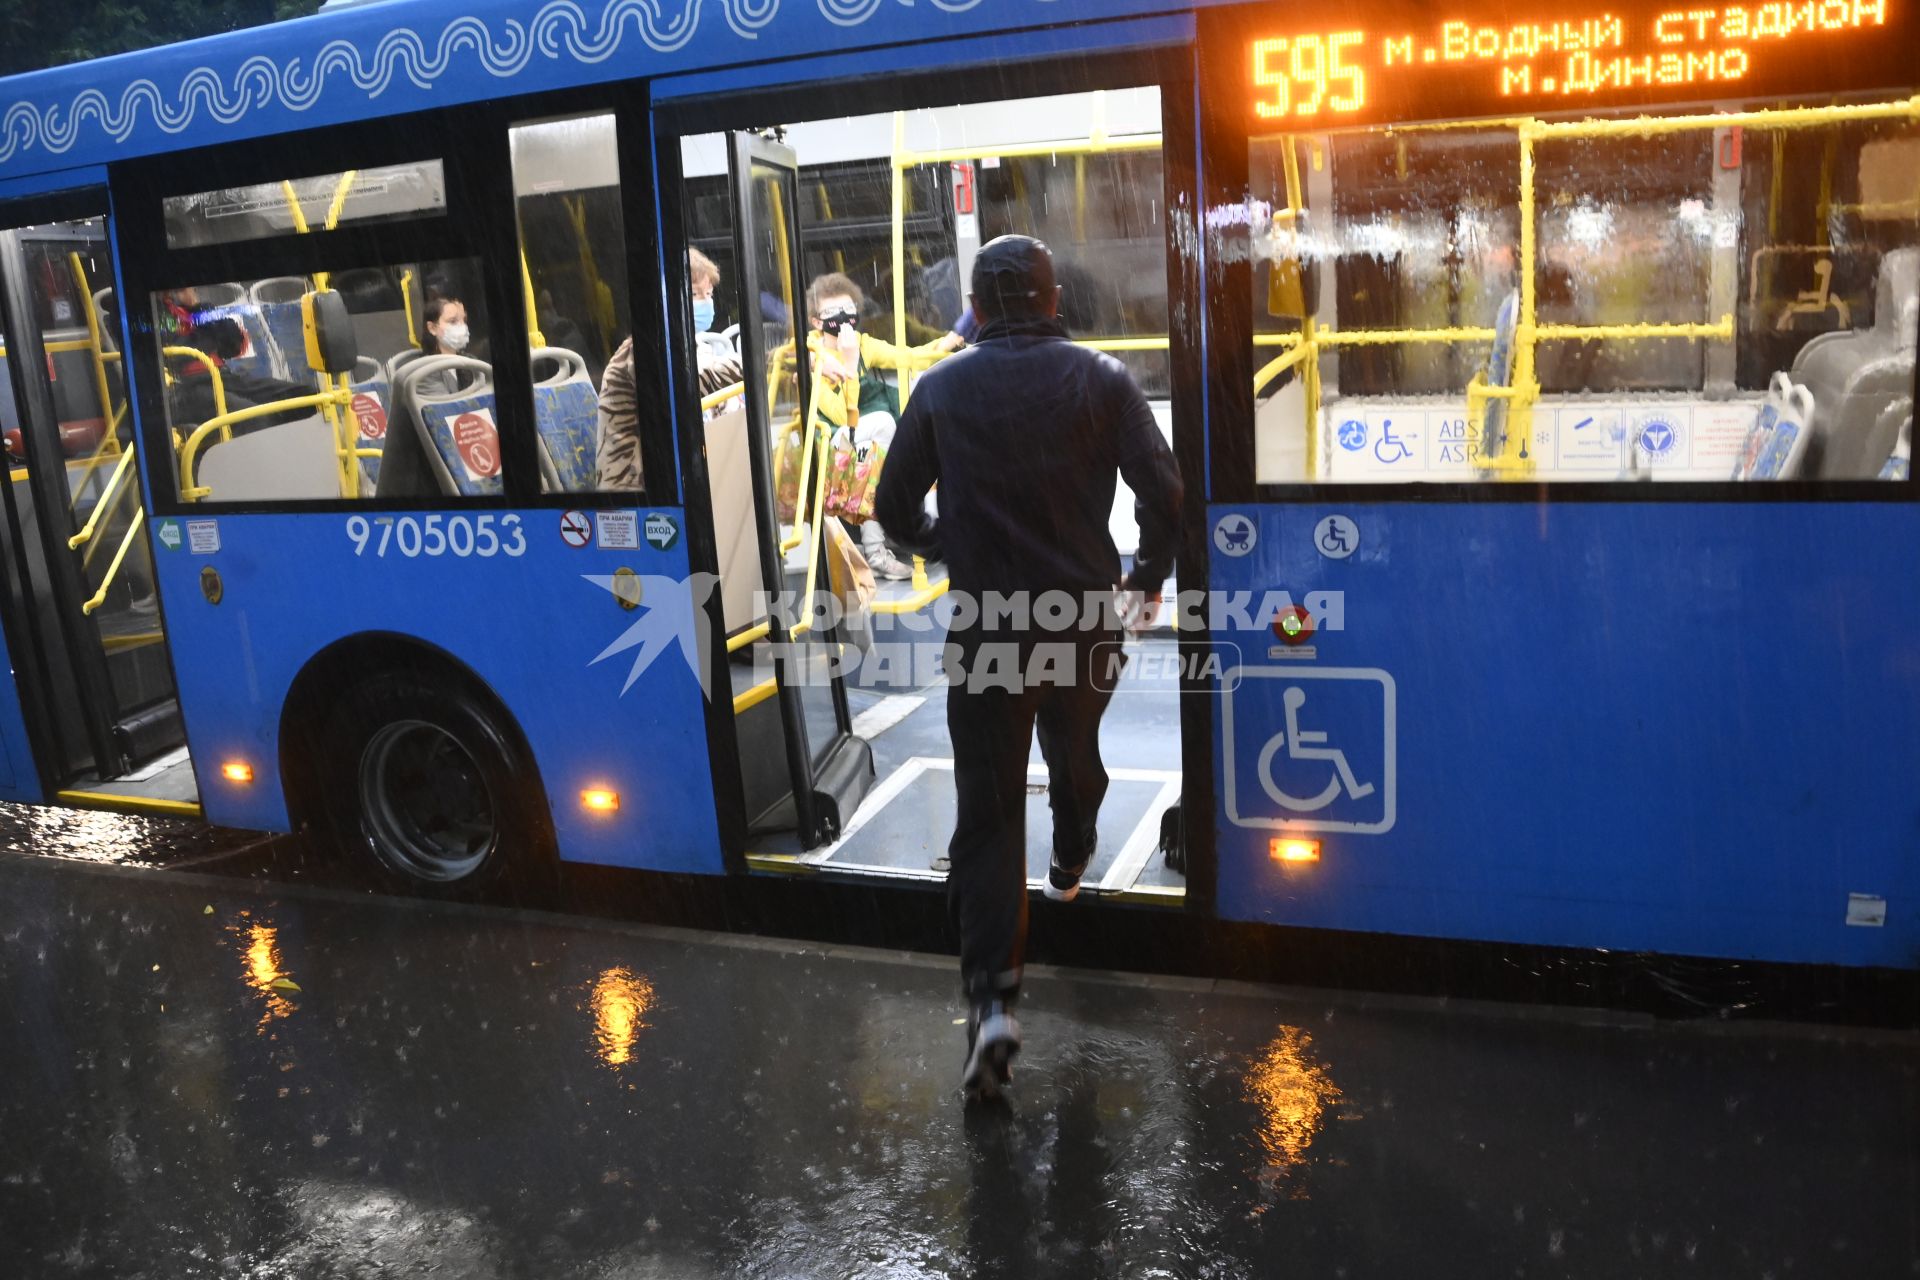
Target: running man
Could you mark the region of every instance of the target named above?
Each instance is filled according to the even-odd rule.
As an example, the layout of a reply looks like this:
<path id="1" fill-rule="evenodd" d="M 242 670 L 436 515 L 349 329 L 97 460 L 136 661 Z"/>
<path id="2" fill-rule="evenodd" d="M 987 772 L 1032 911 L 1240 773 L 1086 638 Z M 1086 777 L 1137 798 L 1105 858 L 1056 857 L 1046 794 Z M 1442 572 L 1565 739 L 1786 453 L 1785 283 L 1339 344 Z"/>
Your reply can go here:
<path id="1" fill-rule="evenodd" d="M 1050 250 L 1035 238 L 1005 235 L 982 247 L 973 265 L 971 307 L 980 327 L 974 343 L 923 375 L 907 403 L 879 486 L 875 513 L 893 539 L 920 554 L 945 558 L 954 590 L 980 600 L 989 592 L 1034 601 L 1044 592 L 1065 591 L 1077 602 L 1128 592 L 1122 617 L 1143 624 L 1173 564 L 1183 490 L 1177 466 L 1141 391 L 1117 359 L 1072 344 L 1057 320 L 1059 297 Z M 970 1010 L 963 1088 L 970 1097 L 998 1095 L 1021 1041 L 1012 1013 L 1019 991 L 1027 920 L 1025 813 L 1028 758 L 1035 725 L 1048 768 L 1054 831 L 1047 896 L 1069 901 L 1094 853 L 1097 814 L 1109 780 L 1100 759 L 1099 728 L 1117 673 L 1108 669 L 1121 637 L 1110 610 L 1097 627 L 1059 631 L 989 629 L 982 617 L 949 632 L 947 717 L 954 755 L 958 813 L 949 849 L 948 905 L 961 939 L 961 975 Z M 1108 525 L 1118 477 L 1133 491 L 1141 541 L 1134 568 L 1124 581 Z M 990 647 L 1014 653 L 1020 688 L 963 678 Z M 1040 644 L 1064 651 L 1066 662 L 1032 660 Z M 923 499 L 937 482 L 940 519 L 928 517 Z"/>

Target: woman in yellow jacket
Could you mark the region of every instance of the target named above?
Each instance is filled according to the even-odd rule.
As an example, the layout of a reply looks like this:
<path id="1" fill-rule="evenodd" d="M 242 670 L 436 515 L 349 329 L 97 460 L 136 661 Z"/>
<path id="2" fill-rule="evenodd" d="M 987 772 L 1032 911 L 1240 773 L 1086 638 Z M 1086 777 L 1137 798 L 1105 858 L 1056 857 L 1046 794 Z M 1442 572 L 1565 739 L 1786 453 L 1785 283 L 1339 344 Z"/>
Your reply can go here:
<path id="1" fill-rule="evenodd" d="M 895 369 L 903 379 L 963 345 L 963 340 L 952 331 L 923 346 L 903 348 L 859 331 L 858 322 L 864 295 L 857 283 L 842 273 L 829 273 L 816 278 L 809 287 L 807 297 L 811 329 L 808 335 L 809 361 L 820 389 L 814 398 L 816 413 L 838 431 L 846 430 L 855 451 L 877 445 L 887 448 L 894 434 L 899 407 L 898 392 L 877 374 L 877 369 Z M 861 525 L 862 552 L 877 576 L 897 580 L 909 579 L 912 570 L 888 549 L 882 527 L 871 518 Z"/>

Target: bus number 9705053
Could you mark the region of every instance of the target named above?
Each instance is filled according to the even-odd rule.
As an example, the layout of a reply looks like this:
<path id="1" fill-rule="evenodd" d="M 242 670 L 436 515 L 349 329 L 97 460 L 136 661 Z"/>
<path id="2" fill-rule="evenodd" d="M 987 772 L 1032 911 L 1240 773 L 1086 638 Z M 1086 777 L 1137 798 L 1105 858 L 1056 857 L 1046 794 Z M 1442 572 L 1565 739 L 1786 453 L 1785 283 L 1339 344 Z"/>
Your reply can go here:
<path id="1" fill-rule="evenodd" d="M 408 516 L 368 518 L 360 515 L 349 516 L 345 528 L 357 556 L 363 556 L 372 545 L 376 556 L 385 557 L 391 545 L 400 555 L 409 558 L 449 555 L 459 557 L 523 556 L 527 545 L 518 514 L 499 515 L 485 514 L 477 516 L 431 514 L 423 517 Z"/>

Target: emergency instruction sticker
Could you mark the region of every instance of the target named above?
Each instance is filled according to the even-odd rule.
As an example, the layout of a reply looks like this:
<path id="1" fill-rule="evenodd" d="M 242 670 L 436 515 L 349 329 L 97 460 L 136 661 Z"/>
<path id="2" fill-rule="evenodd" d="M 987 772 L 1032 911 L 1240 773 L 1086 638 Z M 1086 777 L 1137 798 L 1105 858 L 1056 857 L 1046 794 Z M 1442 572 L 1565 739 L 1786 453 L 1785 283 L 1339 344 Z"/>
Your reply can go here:
<path id="1" fill-rule="evenodd" d="M 632 509 L 595 512 L 597 544 L 602 549 L 638 549 L 640 544 L 638 513 Z"/>
<path id="2" fill-rule="evenodd" d="M 217 521 L 210 519 L 188 520 L 185 525 L 189 550 L 193 554 L 205 555 L 220 552 L 221 546 Z"/>

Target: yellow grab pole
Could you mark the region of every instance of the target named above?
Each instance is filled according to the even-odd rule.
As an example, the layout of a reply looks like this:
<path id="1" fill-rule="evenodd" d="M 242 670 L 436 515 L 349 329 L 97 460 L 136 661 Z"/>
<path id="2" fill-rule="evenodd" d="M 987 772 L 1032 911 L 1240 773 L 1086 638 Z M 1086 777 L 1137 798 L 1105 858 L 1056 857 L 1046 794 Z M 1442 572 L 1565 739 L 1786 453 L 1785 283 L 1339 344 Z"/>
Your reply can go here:
<path id="1" fill-rule="evenodd" d="M 350 169 L 343 174 L 337 186 L 324 223 L 324 229 L 330 231 L 336 229 L 349 191 L 357 179 L 357 170 Z"/>
<path id="2" fill-rule="evenodd" d="M 891 189 L 891 249 L 893 269 L 892 294 L 894 344 L 903 350 L 907 345 L 906 291 L 904 266 L 905 248 L 904 232 L 905 172 L 909 161 L 905 152 L 906 114 L 896 110 L 893 120 L 893 155 Z M 904 385 L 901 389 L 903 404 L 909 388 Z"/>
<path id="3" fill-rule="evenodd" d="M 67 544 L 70 550 L 78 548 L 92 538 L 101 520 L 110 508 L 120 486 L 123 482 L 135 455 L 132 450 L 127 450 L 121 456 L 102 491 L 93 511 L 79 532 L 69 538 Z"/>
<path id="4" fill-rule="evenodd" d="M 143 526 L 145 515 L 144 507 L 137 507 L 121 543 L 107 570 L 100 587 L 93 597 L 82 604 L 82 613 L 89 616 L 104 603 L 109 589 L 134 541 Z"/>
<path id="5" fill-rule="evenodd" d="M 162 356 L 195 359 L 209 372 L 214 398 L 217 418 L 227 416 L 227 405 L 223 377 L 219 368 L 208 355 L 194 348 L 174 345 L 163 347 Z M 223 440 L 231 440 L 230 428 L 223 435 Z"/>
<path id="6" fill-rule="evenodd" d="M 192 483 L 192 470 L 197 453 L 208 436 L 217 430 L 230 434 L 231 425 L 300 408 L 319 408 L 330 403 L 342 407 L 350 403 L 351 392 L 331 390 L 243 408 L 208 420 L 195 429 L 181 447 L 180 481 L 182 501 L 195 501 L 208 491 L 195 488 Z"/>
<path id="7" fill-rule="evenodd" d="M 69 252 L 70 269 L 81 294 L 88 332 L 88 348 L 91 355 L 102 408 L 103 426 L 111 426 L 115 417 L 102 344 L 102 332 L 86 272 L 77 250 Z"/>
<path id="8" fill-rule="evenodd" d="M 413 268 L 408 268 L 403 271 L 400 284 L 410 346 L 420 350 L 421 345 L 412 304 L 411 288 L 414 277 Z"/>

